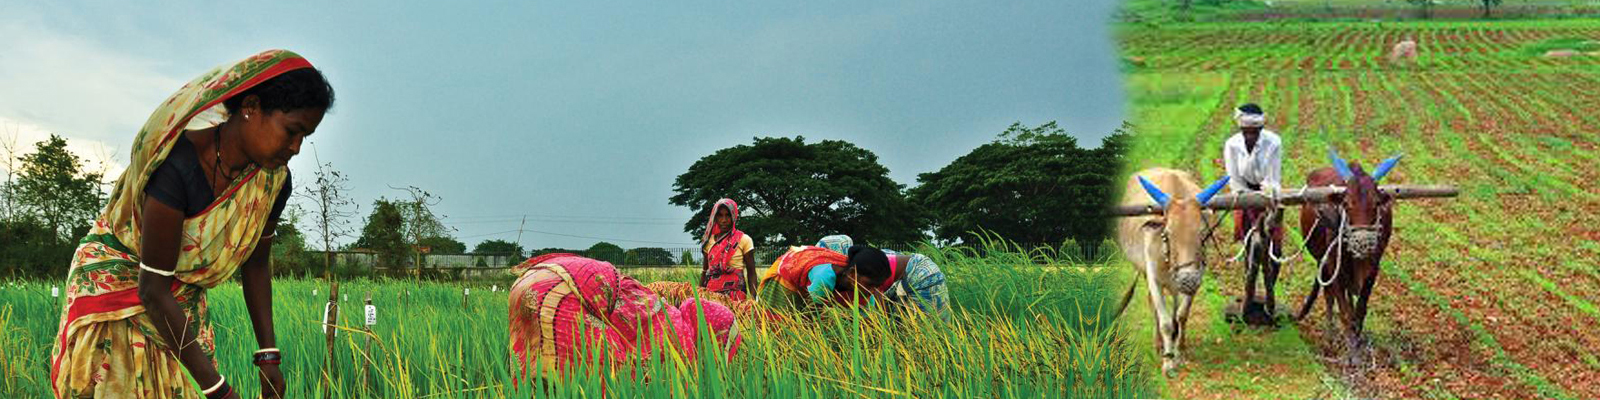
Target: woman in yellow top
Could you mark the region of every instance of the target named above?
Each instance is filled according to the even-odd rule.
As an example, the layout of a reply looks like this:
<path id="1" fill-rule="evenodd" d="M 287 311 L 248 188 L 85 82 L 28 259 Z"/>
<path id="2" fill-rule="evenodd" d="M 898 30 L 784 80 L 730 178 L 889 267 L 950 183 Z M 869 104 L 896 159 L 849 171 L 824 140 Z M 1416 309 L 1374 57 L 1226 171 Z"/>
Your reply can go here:
<path id="1" fill-rule="evenodd" d="M 280 398 L 285 384 L 273 329 L 270 254 L 273 233 L 291 184 L 286 163 L 299 152 L 303 139 L 315 131 L 333 100 L 332 87 L 307 60 L 290 51 L 270 50 L 203 74 L 180 89 L 154 112 L 134 140 L 128 168 L 116 182 L 108 204 L 74 254 L 66 281 L 66 299 L 52 360 L 51 385 L 56 397 L 135 398 L 234 398 L 238 396 L 218 372 L 206 298 L 208 290 L 230 280 L 241 270 L 244 298 L 260 350 L 253 355 L 265 397 Z"/>
<path id="2" fill-rule="evenodd" d="M 751 285 L 756 282 L 753 240 L 747 235 L 737 229 L 738 207 L 733 200 L 724 198 L 715 203 L 711 211 L 707 228 L 703 237 L 703 272 L 699 285 L 711 291 L 725 295 L 735 300 L 744 300 L 747 293 L 753 293 Z"/>

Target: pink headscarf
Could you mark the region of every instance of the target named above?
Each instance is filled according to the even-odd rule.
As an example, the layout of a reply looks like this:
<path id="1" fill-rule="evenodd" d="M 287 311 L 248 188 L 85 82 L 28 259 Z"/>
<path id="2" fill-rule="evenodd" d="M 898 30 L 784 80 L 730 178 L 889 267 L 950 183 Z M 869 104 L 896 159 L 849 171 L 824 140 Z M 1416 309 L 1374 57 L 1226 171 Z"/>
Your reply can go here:
<path id="1" fill-rule="evenodd" d="M 733 199 L 723 198 L 716 202 L 711 210 L 708 219 L 708 225 L 702 237 L 703 243 L 715 243 L 712 241 L 723 239 L 724 235 L 735 240 L 731 241 L 737 246 L 738 237 L 732 234 L 743 234 L 737 228 L 739 213 L 738 205 Z M 730 232 L 721 232 L 719 227 L 716 223 L 716 216 L 719 210 L 724 208 L 728 208 L 732 222 Z"/>

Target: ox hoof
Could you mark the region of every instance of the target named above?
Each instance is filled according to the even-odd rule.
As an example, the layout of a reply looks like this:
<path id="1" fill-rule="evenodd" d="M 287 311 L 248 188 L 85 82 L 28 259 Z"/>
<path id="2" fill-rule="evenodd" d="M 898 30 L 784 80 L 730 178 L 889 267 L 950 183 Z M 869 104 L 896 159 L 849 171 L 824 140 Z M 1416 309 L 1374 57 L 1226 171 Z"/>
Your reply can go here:
<path id="1" fill-rule="evenodd" d="M 1292 319 L 1286 307 L 1278 306 L 1276 312 L 1269 313 L 1266 309 L 1264 298 L 1258 295 L 1255 301 L 1246 302 L 1243 296 L 1235 297 L 1232 302 L 1224 307 L 1224 321 L 1231 324 L 1242 323 L 1249 326 L 1273 328 L 1279 327 L 1281 321 Z"/>
<path id="2" fill-rule="evenodd" d="M 1163 355 L 1162 370 L 1166 378 L 1175 378 L 1177 375 L 1179 367 L 1181 363 L 1174 354 Z"/>

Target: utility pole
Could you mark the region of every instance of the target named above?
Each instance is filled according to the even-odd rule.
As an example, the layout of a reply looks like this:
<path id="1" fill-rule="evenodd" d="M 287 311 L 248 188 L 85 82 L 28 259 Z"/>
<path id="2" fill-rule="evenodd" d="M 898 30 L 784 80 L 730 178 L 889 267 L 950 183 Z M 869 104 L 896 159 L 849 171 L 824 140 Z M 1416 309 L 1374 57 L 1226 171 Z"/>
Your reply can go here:
<path id="1" fill-rule="evenodd" d="M 526 215 L 523 215 L 521 222 L 519 225 L 518 234 L 516 243 L 518 246 L 522 246 L 521 239 L 523 231 L 526 221 Z M 520 258 L 522 254 L 517 254 L 515 258 Z"/>

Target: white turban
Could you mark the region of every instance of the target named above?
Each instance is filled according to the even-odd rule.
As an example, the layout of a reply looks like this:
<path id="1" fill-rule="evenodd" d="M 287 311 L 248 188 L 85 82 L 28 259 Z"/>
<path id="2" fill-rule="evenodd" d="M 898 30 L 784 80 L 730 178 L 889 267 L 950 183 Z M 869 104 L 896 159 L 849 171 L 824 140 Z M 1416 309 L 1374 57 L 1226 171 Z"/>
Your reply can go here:
<path id="1" fill-rule="evenodd" d="M 1265 114 L 1246 113 L 1236 109 L 1234 115 L 1237 125 L 1242 128 L 1251 127 L 1264 127 L 1266 117 Z"/>

